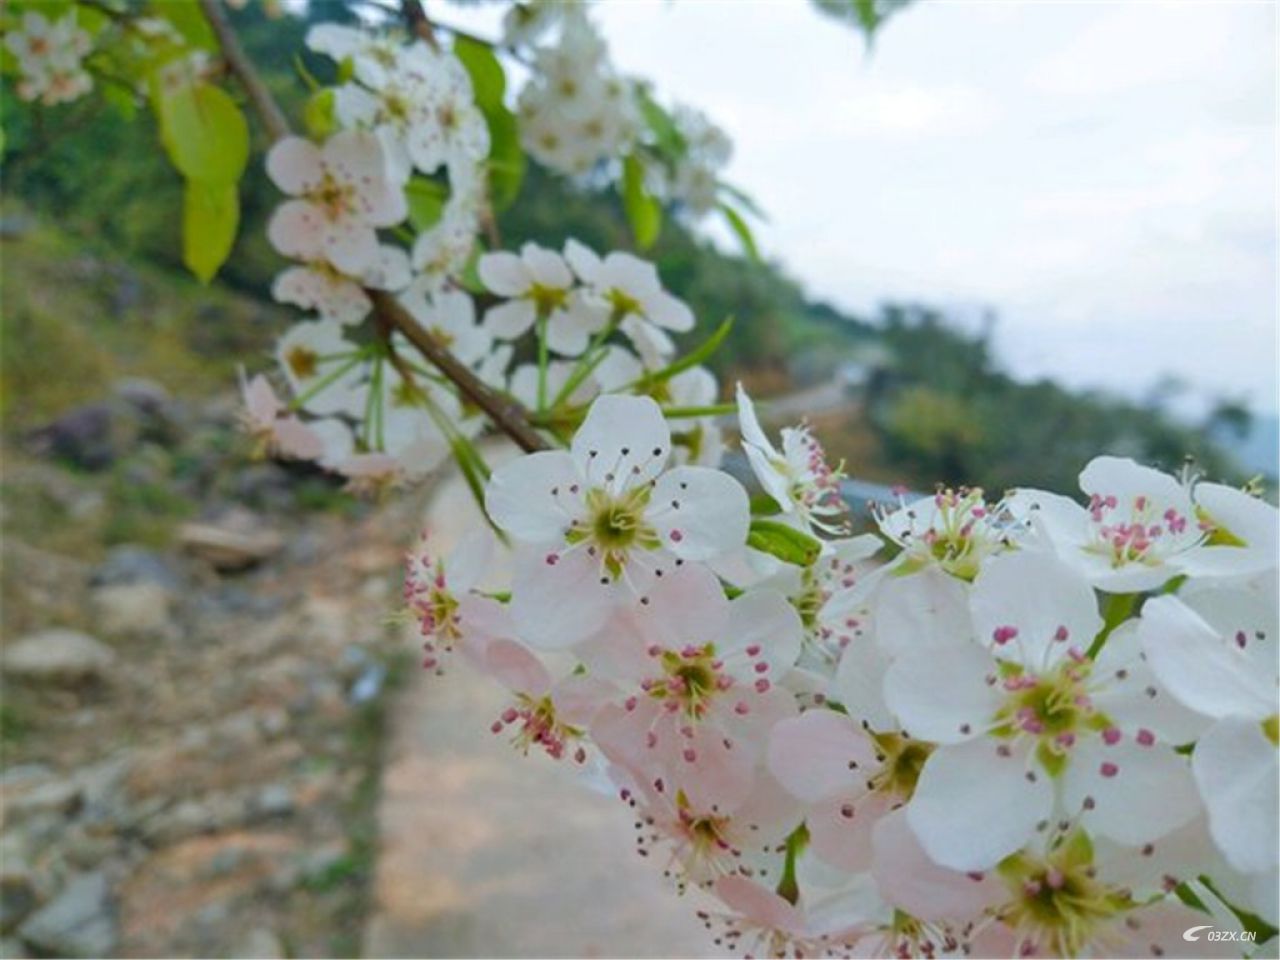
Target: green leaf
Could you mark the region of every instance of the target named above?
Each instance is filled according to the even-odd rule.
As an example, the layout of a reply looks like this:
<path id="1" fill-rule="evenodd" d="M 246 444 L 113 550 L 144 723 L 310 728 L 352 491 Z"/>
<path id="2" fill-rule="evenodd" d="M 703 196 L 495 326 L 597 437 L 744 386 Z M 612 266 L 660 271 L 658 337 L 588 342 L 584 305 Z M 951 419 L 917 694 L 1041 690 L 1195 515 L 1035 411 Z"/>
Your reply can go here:
<path id="1" fill-rule="evenodd" d="M 236 185 L 212 185 L 188 180 L 185 187 L 183 217 L 183 261 L 197 278 L 206 283 L 214 276 L 229 254 L 235 239 L 239 217 L 239 197 Z"/>
<path id="2" fill-rule="evenodd" d="M 810 566 L 816 561 L 821 552 L 821 542 L 811 536 L 778 521 L 755 519 L 751 523 L 747 541 L 748 546 L 769 554 L 785 562 L 801 566 Z"/>
<path id="3" fill-rule="evenodd" d="M 757 517 L 770 516 L 775 516 L 781 513 L 781 508 L 775 499 L 767 494 L 755 494 L 750 499 L 750 510 L 752 515 Z"/>
<path id="4" fill-rule="evenodd" d="M 471 79 L 475 100 L 480 109 L 487 114 L 491 109 L 503 107 L 506 82 L 503 67 L 491 47 L 473 39 L 465 37 L 456 37 L 452 50 L 466 69 Z"/>
<path id="5" fill-rule="evenodd" d="M 323 140 L 336 131 L 338 126 L 335 114 L 335 90 L 326 88 L 317 91 L 308 99 L 304 109 L 304 123 L 309 134 L 317 140 Z"/>
<path id="6" fill-rule="evenodd" d="M 722 202 L 718 206 L 725 217 L 728 224 L 739 240 L 743 247 L 744 251 L 753 262 L 762 262 L 751 230 L 744 218 L 728 204 Z"/>
<path id="7" fill-rule="evenodd" d="M 715 330 L 709 338 L 693 350 L 666 367 L 647 374 L 636 381 L 634 386 L 640 391 L 667 380 L 679 373 L 700 364 L 710 357 L 732 330 L 734 320 L 730 316 Z"/>
<path id="8" fill-rule="evenodd" d="M 519 141 L 519 129 L 515 116 L 503 106 L 485 113 L 489 125 L 491 145 L 488 167 L 490 198 L 491 204 L 496 211 L 504 210 L 512 204 L 518 196 L 525 176 L 527 160 Z"/>
<path id="9" fill-rule="evenodd" d="M 638 100 L 642 114 L 654 137 L 655 144 L 660 151 L 675 159 L 683 156 L 687 148 L 687 144 L 670 114 L 655 101 L 647 89 L 640 87 L 638 91 Z"/>
<path id="10" fill-rule="evenodd" d="M 414 229 L 420 232 L 429 228 L 439 221 L 449 195 L 448 187 L 436 181 L 420 176 L 413 176 L 404 187 L 409 210 L 409 220 Z"/>
<path id="11" fill-rule="evenodd" d="M 643 163 L 633 153 L 624 159 L 622 188 L 624 208 L 637 245 L 642 250 L 647 249 L 657 240 L 661 227 L 662 213 L 660 203 L 645 189 Z"/>
<path id="12" fill-rule="evenodd" d="M 226 186 L 235 184 L 243 173 L 249 156 L 249 131 L 244 115 L 226 92 L 210 84 L 201 82 L 182 86 L 159 96 L 159 114 L 163 142 L 175 166 L 186 178 L 212 185 Z"/>
<path id="13" fill-rule="evenodd" d="M 195 0 L 154 0 L 149 6 L 151 14 L 168 21 L 191 46 L 208 50 L 217 50 L 217 40 L 208 21 Z"/>

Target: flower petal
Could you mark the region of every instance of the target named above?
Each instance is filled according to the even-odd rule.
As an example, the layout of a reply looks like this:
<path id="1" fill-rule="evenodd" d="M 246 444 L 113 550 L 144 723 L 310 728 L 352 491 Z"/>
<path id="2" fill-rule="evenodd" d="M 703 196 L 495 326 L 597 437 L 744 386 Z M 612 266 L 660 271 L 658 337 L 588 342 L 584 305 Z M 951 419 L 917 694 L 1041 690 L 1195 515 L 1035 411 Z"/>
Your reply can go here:
<path id="1" fill-rule="evenodd" d="M 1244 718 L 1229 717 L 1220 721 L 1199 740 L 1192 756 L 1192 769 L 1209 814 L 1210 831 L 1219 848 L 1234 868 L 1250 873 L 1274 870 L 1280 807 L 1277 791 L 1277 748 L 1267 737 L 1257 721 Z"/>
<path id="2" fill-rule="evenodd" d="M 939 743 L 958 743 L 980 735 L 989 727 L 1002 701 L 990 680 L 998 675 L 997 664 L 986 650 L 973 642 L 915 649 L 894 659 L 885 674 L 884 697 L 888 707 L 911 736 Z"/>
<path id="3" fill-rule="evenodd" d="M 703 561 L 743 546 L 750 526 L 750 505 L 745 490 L 739 482 L 727 473 L 706 467 L 682 466 L 673 469 L 662 475 L 655 484 L 646 518 L 656 529 L 664 544 L 676 555 L 687 560 Z"/>
<path id="4" fill-rule="evenodd" d="M 560 545 L 565 530 L 581 512 L 581 496 L 570 488 L 581 485 L 582 481 L 571 456 L 562 451 L 540 451 L 511 461 L 494 470 L 486 489 L 485 509 L 496 524 L 516 539 L 531 543 Z"/>

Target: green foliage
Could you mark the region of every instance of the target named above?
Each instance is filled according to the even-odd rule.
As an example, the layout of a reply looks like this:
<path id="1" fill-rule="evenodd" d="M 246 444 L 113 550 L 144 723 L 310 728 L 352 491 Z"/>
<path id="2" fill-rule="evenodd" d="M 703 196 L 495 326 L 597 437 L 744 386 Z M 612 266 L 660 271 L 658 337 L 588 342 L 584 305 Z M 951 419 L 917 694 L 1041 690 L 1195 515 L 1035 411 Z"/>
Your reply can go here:
<path id="1" fill-rule="evenodd" d="M 413 176 L 406 185 L 406 197 L 409 209 L 409 219 L 412 226 L 416 231 L 423 231 L 434 225 L 441 217 L 449 194 L 448 189 L 438 181 L 420 176 Z"/>
<path id="2" fill-rule="evenodd" d="M 869 45 L 873 40 L 877 32 L 888 18 L 910 4 L 913 0 L 812 0 L 815 7 L 823 13 L 838 21 L 852 25 L 861 30 Z"/>
<path id="3" fill-rule="evenodd" d="M 491 204 L 499 211 L 514 203 L 522 185 L 527 161 L 520 145 L 516 118 L 504 103 L 506 77 L 502 66 L 491 47 L 466 37 L 457 37 L 452 50 L 466 68 L 471 79 L 477 104 L 484 115 L 489 129 L 491 146 L 488 166 Z"/>
<path id="4" fill-rule="evenodd" d="M 662 208 L 658 201 L 645 188 L 643 163 L 638 156 L 632 154 L 625 158 L 623 168 L 622 194 L 624 207 L 637 246 L 642 250 L 648 250 L 657 239 L 662 223 Z"/>
<path id="5" fill-rule="evenodd" d="M 821 552 L 822 546 L 818 540 L 782 522 L 763 519 L 752 519 L 747 541 L 748 546 L 769 554 L 787 563 L 802 566 L 812 565 Z"/>
<path id="6" fill-rule="evenodd" d="M 183 214 L 183 261 L 201 282 L 209 282 L 229 254 L 235 239 L 239 216 L 238 194 L 236 184 L 216 185 L 197 180 L 188 180 L 184 191 Z"/>

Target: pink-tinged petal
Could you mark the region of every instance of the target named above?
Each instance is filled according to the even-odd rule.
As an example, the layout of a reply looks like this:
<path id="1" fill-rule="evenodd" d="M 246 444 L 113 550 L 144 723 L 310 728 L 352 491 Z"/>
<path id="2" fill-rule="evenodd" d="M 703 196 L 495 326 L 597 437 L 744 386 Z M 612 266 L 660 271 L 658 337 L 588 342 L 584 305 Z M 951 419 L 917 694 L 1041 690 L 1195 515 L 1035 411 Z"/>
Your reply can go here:
<path id="1" fill-rule="evenodd" d="M 984 565 L 974 584 L 971 601 L 974 626 L 979 642 L 990 646 L 1000 630 L 1015 629 L 1016 635 L 1000 654 L 1038 670 L 1065 657 L 1070 648 L 1087 649 L 1104 624 L 1097 612 L 1097 598 L 1088 581 L 1053 554 L 1033 551 L 1019 551 L 991 557 Z M 1055 639 L 1065 635 L 1066 641 Z"/>
<path id="2" fill-rule="evenodd" d="M 581 549 L 562 554 L 557 562 L 549 563 L 544 549 L 534 547 L 517 553 L 514 566 L 511 609 L 521 637 L 532 646 L 546 650 L 565 649 L 596 633 L 619 602 L 624 588 L 620 585 L 602 583 L 600 563 Z"/>
<path id="3" fill-rule="evenodd" d="M 618 696 L 617 687 L 589 675 L 573 674 L 556 683 L 551 692 L 558 716 L 564 722 L 583 728 L 588 727 L 594 718 L 607 703 Z"/>
<path id="4" fill-rule="evenodd" d="M 522 245 L 520 256 L 533 283 L 546 288 L 557 289 L 565 289 L 573 284 L 573 276 L 560 253 L 529 243 Z"/>
<path id="5" fill-rule="evenodd" d="M 897 729 L 897 722 L 886 705 L 883 692 L 884 678 L 890 661 L 870 638 L 860 638 L 847 646 L 842 653 L 830 695 L 846 708 L 853 719 L 859 723 L 866 722 L 874 731 L 885 732 Z"/>
<path id="6" fill-rule="evenodd" d="M 290 200 L 277 208 L 268 224 L 268 238 L 274 249 L 287 256 L 307 260 L 320 259 L 324 254 L 324 240 L 326 225 L 322 212 L 310 202 L 303 200 Z"/>
<path id="7" fill-rule="evenodd" d="M 873 607 L 876 643 L 891 656 L 926 647 L 966 642 L 972 639 L 967 588 L 963 582 L 931 566 L 913 575 L 886 577 L 877 591 Z"/>
<path id="8" fill-rule="evenodd" d="M 530 291 L 531 281 L 527 269 L 519 256 L 506 250 L 484 254 L 478 259 L 477 268 L 480 279 L 489 291 L 503 297 L 519 297 Z"/>
<path id="9" fill-rule="evenodd" d="M 732 910 L 748 919 L 753 925 L 793 933 L 801 933 L 804 929 L 804 918 L 798 909 L 774 892 L 742 876 L 734 875 L 720 878 L 715 885 L 715 894 Z"/>
<path id="10" fill-rule="evenodd" d="M 541 451 L 510 461 L 493 471 L 486 489 L 485 510 L 496 524 L 517 540 L 560 548 L 565 531 L 582 512 L 582 479 L 572 458 L 562 451 Z"/>
<path id="11" fill-rule="evenodd" d="M 450 554 L 446 562 L 446 571 L 449 589 L 456 594 L 466 593 L 476 586 L 491 569 L 495 558 L 497 541 L 487 526 L 465 534 Z"/>
<path id="12" fill-rule="evenodd" d="M 634 612 L 638 639 L 644 647 L 655 644 L 668 649 L 678 649 L 688 644 L 702 644 L 709 641 L 718 642 L 728 631 L 730 605 L 715 574 L 705 567 L 687 565 L 659 579 L 648 593 L 648 603 L 642 605 Z"/>
<path id="13" fill-rule="evenodd" d="M 531 300 L 517 299 L 498 304 L 488 309 L 485 314 L 484 324 L 486 329 L 492 337 L 505 340 L 514 339 L 526 333 L 533 325 L 536 319 L 536 309 Z"/>
<path id="14" fill-rule="evenodd" d="M 818 708 L 809 710 L 797 717 L 783 721 L 774 728 L 770 737 L 767 754 L 769 770 L 784 788 L 801 800 L 810 803 L 837 796 L 864 792 L 867 779 L 878 769 L 875 750 L 870 740 L 848 717 L 831 710 Z"/>
<path id="15" fill-rule="evenodd" d="M 296 417 L 289 417 L 278 421 L 275 425 L 274 434 L 275 443 L 282 455 L 290 458 L 304 460 L 317 460 L 325 453 L 325 445 L 322 437 Z"/>
<path id="16" fill-rule="evenodd" d="M 379 247 L 376 234 L 372 227 L 355 219 L 348 218 L 329 222 L 323 229 L 324 256 L 339 270 L 352 275 L 361 275 L 378 259 Z"/>
<path id="17" fill-rule="evenodd" d="M 693 727 L 693 737 L 685 737 L 673 731 L 663 736 L 657 749 L 674 783 L 684 790 L 692 805 L 697 808 L 734 812 L 750 799 L 754 783 L 757 757 L 752 741 L 745 737 L 727 743 L 723 731 L 716 725 L 703 722 Z"/>
<path id="18" fill-rule="evenodd" d="M 1107 952 L 1096 955 L 1124 957 L 1198 958 L 1204 960 L 1211 958 L 1240 957 L 1244 952 L 1240 941 L 1208 940 L 1207 931 L 1225 930 L 1221 918 L 1191 908 L 1173 899 L 1168 899 L 1129 912 L 1097 936 L 1098 945 Z"/>
<path id="19" fill-rule="evenodd" d="M 1127 845 L 1138 846 L 1157 840 L 1193 819 L 1201 808 L 1187 759 L 1173 752 L 1171 745 L 1156 743 L 1145 747 L 1135 739 L 1127 738 L 1109 746 L 1099 737 L 1077 745 L 1062 777 L 1062 803 L 1068 812 L 1086 811 L 1082 822 L 1090 831 Z"/>
<path id="20" fill-rule="evenodd" d="M 382 290 L 397 291 L 408 286 L 412 278 L 409 259 L 405 251 L 397 247 L 382 245 L 375 259 L 362 275 L 361 280 L 367 286 Z"/>
<path id="21" fill-rule="evenodd" d="M 512 691 L 537 697 L 547 693 L 551 687 L 551 678 L 545 666 L 530 650 L 510 639 L 498 638 L 485 645 L 482 661 L 482 670 Z"/>
<path id="22" fill-rule="evenodd" d="M 795 609 L 782 593 L 770 587 L 752 587 L 731 601 L 729 607 L 729 633 L 717 649 L 726 660 L 734 659 L 726 668 L 731 672 L 740 674 L 739 679 L 754 682 L 762 676 L 777 684 L 784 678 L 797 661 L 803 640 L 803 625 Z M 760 663 L 767 665 L 767 671 L 758 667 Z"/>
<path id="23" fill-rule="evenodd" d="M 908 823 L 905 811 L 899 810 L 887 814 L 876 824 L 872 841 L 874 859 L 873 874 L 882 897 L 896 908 L 924 920 L 933 922 L 964 921 L 977 917 L 987 908 L 998 904 L 1007 894 L 1004 884 L 994 872 L 965 872 L 950 870 L 935 863 L 922 848 Z"/>
<path id="24" fill-rule="evenodd" d="M 1277 787 L 1278 767 L 1276 745 L 1269 740 L 1257 719 L 1229 717 L 1219 721 L 1198 742 L 1192 756 L 1193 772 L 1208 811 L 1210 831 L 1217 845 L 1232 866 L 1244 872 L 1255 873 L 1274 869 L 1280 819 L 1280 800 Z"/>
<path id="25" fill-rule="evenodd" d="M 324 168 L 320 150 L 309 141 L 299 137 L 286 137 L 275 144 L 268 153 L 266 163 L 268 175 L 283 192 L 295 196 L 302 195 L 318 188 L 324 180 Z"/>
<path id="26" fill-rule="evenodd" d="M 908 821 L 928 856 L 942 866 L 963 871 L 990 869 L 1006 856 L 1021 848 L 1035 834 L 1037 825 L 1051 816 L 1055 793 L 1049 777 L 1034 767 L 1029 756 L 1030 743 L 1011 748 L 983 737 L 961 744 L 943 746 L 934 751 L 926 762 L 907 810 Z"/>
<path id="27" fill-rule="evenodd" d="M 866 793 L 844 797 L 838 796 L 823 800 L 810 808 L 805 821 L 810 833 L 811 845 L 814 854 L 827 864 L 852 873 L 859 873 L 870 869 L 873 861 L 872 840 L 875 826 L 897 800 L 885 793 Z"/>
<path id="28" fill-rule="evenodd" d="M 990 678 L 999 676 L 997 664 L 987 651 L 973 642 L 913 650 L 897 657 L 885 672 L 884 691 L 885 703 L 904 729 L 913 737 L 939 743 L 959 743 L 981 735 L 992 723 L 1003 699 Z"/>
<path id="29" fill-rule="evenodd" d="M 571 453 L 590 485 L 622 489 L 651 480 L 661 472 L 671 452 L 670 430 L 656 402 L 647 397 L 605 395 L 595 401 L 582 425 L 572 440 Z"/>
<path id="30" fill-rule="evenodd" d="M 706 467 L 682 466 L 671 470 L 659 478 L 654 488 L 646 518 L 654 527 L 665 546 L 678 556 L 687 560 L 702 561 L 739 548 L 745 544 L 750 525 L 750 504 L 745 490 L 739 482 L 727 473 Z"/>
<path id="31" fill-rule="evenodd" d="M 1202 618 L 1176 597 L 1162 596 L 1149 600 L 1143 607 L 1137 632 L 1149 665 L 1169 693 L 1191 709 L 1215 718 L 1238 713 L 1262 717 L 1275 711 L 1276 694 L 1274 665 L 1270 671 L 1259 671 L 1245 653 L 1231 647 Z"/>

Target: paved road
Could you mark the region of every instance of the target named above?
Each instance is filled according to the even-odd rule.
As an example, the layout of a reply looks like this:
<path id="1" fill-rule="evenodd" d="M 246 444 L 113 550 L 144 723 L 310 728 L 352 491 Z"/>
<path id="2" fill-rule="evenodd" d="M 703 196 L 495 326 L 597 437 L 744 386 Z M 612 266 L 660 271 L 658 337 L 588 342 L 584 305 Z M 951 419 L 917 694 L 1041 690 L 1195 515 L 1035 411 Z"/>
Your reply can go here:
<path id="1" fill-rule="evenodd" d="M 708 935 L 692 915 L 705 901 L 678 897 L 658 876 L 653 863 L 636 856 L 629 810 L 616 798 L 587 790 L 565 768 L 542 756 L 521 757 L 487 728 L 504 706 L 501 690 L 457 664 L 444 678 L 417 672 L 393 708 L 389 760 L 384 771 L 379 813 L 380 850 L 376 868 L 373 915 L 365 936 L 366 957 L 715 957 Z M 482 522 L 461 481 L 444 482 L 427 521 L 440 541 L 453 541 L 472 524 Z"/>

